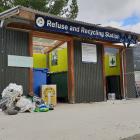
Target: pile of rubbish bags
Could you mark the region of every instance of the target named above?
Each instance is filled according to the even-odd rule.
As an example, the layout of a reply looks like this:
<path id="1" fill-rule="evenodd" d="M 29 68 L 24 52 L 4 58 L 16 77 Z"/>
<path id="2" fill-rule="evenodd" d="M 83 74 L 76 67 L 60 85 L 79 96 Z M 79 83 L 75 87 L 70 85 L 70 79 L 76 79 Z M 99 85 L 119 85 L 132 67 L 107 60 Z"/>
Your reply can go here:
<path id="1" fill-rule="evenodd" d="M 8 86 L 3 90 L 2 95 L 2 99 L 0 101 L 0 109 L 5 113 L 9 115 L 15 115 L 19 113 L 28 112 L 46 112 L 50 110 L 52 110 L 54 109 L 53 105 L 49 104 L 49 105 L 44 102 L 40 97 L 33 96 L 32 98 L 28 98 L 24 96 L 23 95 L 23 87 L 20 85 L 18 85 L 14 83 L 10 83 L 9 86 Z"/>

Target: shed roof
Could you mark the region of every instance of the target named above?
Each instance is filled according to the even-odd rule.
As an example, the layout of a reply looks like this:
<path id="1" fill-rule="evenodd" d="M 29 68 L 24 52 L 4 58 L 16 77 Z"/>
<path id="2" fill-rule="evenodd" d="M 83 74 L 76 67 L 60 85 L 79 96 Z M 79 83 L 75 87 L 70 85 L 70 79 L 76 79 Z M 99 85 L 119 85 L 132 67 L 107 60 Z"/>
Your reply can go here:
<path id="1" fill-rule="evenodd" d="M 123 30 L 117 28 L 111 27 L 105 27 L 98 25 L 94 24 L 81 21 L 75 20 L 70 19 L 58 16 L 57 16 L 47 13 L 32 9 L 33 8 L 29 8 L 21 6 L 17 6 L 13 8 L 12 8 L 1 13 L 0 14 L 0 19 L 2 23 L 2 20 L 7 19 L 13 17 L 20 17 L 21 19 L 25 19 L 31 22 L 33 22 L 35 18 L 35 15 L 38 14 L 44 16 L 52 17 L 53 18 L 62 20 L 73 23 L 80 24 L 92 27 L 99 27 L 104 30 L 105 29 L 107 30 L 119 32 L 128 34 L 135 35 L 139 38 L 137 39 L 140 40 L 140 34 L 134 32 Z"/>

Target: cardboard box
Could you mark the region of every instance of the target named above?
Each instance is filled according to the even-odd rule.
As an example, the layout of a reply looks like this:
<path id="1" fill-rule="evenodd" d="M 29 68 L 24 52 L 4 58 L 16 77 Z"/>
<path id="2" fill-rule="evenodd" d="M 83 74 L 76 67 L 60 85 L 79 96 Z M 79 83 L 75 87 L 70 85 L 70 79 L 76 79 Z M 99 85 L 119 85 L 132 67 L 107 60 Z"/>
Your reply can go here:
<path id="1" fill-rule="evenodd" d="M 41 96 L 44 101 L 48 104 L 53 104 L 55 106 L 57 103 L 57 96 L 56 85 L 42 85 L 41 90 Z"/>

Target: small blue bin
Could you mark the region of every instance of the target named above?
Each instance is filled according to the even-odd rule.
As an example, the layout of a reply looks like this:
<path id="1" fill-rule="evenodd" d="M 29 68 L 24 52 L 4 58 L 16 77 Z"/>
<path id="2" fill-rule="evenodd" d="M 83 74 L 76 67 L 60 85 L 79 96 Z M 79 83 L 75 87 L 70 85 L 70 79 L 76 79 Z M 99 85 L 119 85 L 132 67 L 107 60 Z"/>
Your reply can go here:
<path id="1" fill-rule="evenodd" d="M 47 83 L 47 77 L 48 69 L 35 68 L 34 70 L 33 68 L 33 90 L 35 95 L 40 97 L 40 91 L 41 85 L 46 85 Z"/>

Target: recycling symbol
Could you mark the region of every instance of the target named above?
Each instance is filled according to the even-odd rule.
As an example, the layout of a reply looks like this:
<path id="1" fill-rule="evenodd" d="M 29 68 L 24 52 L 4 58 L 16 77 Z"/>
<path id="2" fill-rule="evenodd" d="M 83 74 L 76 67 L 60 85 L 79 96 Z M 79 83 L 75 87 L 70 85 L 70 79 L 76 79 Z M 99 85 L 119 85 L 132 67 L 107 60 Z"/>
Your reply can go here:
<path id="1" fill-rule="evenodd" d="M 112 58 L 110 63 L 113 65 L 115 64 L 115 61 L 113 57 Z"/>
<path id="2" fill-rule="evenodd" d="M 110 56 L 109 59 L 109 65 L 112 66 L 116 66 L 116 56 L 112 55 L 114 56 Z"/>

